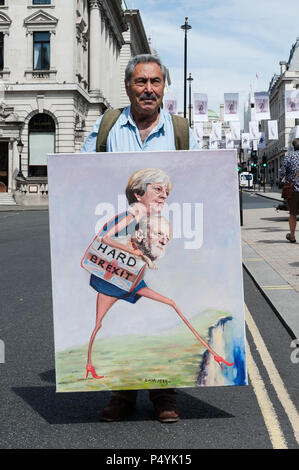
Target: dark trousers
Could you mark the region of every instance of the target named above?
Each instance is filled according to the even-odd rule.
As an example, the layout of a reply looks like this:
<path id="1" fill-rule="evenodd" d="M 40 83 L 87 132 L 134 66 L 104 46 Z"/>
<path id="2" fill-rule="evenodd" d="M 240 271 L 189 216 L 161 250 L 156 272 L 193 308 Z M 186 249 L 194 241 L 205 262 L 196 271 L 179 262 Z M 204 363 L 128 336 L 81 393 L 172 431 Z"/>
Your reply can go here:
<path id="1" fill-rule="evenodd" d="M 162 397 L 173 402 L 175 402 L 177 393 L 175 389 L 152 389 L 154 390 L 149 390 L 149 397 L 152 402 L 153 402 L 157 399 Z M 112 391 L 112 397 L 117 397 L 125 400 L 131 403 L 136 403 L 137 395 L 138 394 L 138 390 L 123 390 L 119 391 Z"/>

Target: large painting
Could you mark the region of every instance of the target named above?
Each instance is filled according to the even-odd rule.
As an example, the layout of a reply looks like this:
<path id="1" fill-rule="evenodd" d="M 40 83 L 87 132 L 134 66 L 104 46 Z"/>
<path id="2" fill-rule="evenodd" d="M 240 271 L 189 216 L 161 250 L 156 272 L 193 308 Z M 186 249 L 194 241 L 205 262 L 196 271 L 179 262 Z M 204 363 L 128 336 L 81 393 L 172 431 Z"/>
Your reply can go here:
<path id="1" fill-rule="evenodd" d="M 232 150 L 199 151 L 108 153 L 49 155 L 48 160 L 52 281 L 57 392 L 64 392 L 239 385 L 247 385 L 245 347 L 244 309 L 236 152 Z"/>

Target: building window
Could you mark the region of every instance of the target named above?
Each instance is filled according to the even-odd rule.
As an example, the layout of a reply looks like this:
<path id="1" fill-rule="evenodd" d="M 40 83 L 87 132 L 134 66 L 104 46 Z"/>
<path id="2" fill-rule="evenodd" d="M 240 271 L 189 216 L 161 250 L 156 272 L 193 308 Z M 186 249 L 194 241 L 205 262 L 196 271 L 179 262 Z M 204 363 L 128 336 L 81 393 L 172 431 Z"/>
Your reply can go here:
<path id="1" fill-rule="evenodd" d="M 6 5 L 5 4 L 5 0 L 0 0 L 0 6 Z"/>
<path id="2" fill-rule="evenodd" d="M 38 5 L 47 4 L 51 4 L 51 0 L 33 0 L 33 5 Z"/>
<path id="3" fill-rule="evenodd" d="M 50 32 L 34 32 L 33 35 L 33 53 L 34 57 L 33 58 L 34 70 L 50 70 Z"/>
<path id="4" fill-rule="evenodd" d="M 29 176 L 33 176 L 38 177 L 47 176 L 47 153 L 55 153 L 55 124 L 52 118 L 46 114 L 37 114 L 30 120 L 29 125 Z"/>
<path id="5" fill-rule="evenodd" d="M 0 70 L 2 71 L 4 67 L 4 59 L 3 61 L 4 55 L 4 33 L 2 32 L 0 32 Z"/>

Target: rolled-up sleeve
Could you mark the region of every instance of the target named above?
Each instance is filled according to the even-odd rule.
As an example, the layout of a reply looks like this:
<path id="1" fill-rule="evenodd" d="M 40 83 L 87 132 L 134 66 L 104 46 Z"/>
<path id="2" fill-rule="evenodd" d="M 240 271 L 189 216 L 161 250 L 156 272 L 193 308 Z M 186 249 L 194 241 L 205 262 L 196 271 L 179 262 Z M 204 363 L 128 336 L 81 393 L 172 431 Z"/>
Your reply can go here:
<path id="1" fill-rule="evenodd" d="M 285 156 L 282 163 L 280 170 L 280 173 L 281 177 L 285 177 L 286 176 L 286 172 L 288 161 L 288 157 L 286 154 Z"/>

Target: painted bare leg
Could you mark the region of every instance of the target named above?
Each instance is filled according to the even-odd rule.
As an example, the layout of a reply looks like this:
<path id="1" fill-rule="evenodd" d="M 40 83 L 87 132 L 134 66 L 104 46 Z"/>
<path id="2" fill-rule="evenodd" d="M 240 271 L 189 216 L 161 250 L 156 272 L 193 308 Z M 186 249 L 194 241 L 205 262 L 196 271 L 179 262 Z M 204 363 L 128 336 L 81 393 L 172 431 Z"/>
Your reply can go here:
<path id="1" fill-rule="evenodd" d="M 89 343 L 88 354 L 88 359 L 86 367 L 86 379 L 91 372 L 93 378 L 100 379 L 105 376 L 98 376 L 92 363 L 91 358 L 91 354 L 93 343 L 97 333 L 102 325 L 102 321 L 105 315 L 115 302 L 117 298 L 112 297 L 99 293 L 97 297 L 96 320 L 96 324 L 91 336 Z"/>
<path id="2" fill-rule="evenodd" d="M 222 367 L 221 362 L 222 362 L 228 366 L 234 365 L 234 363 L 230 363 L 217 354 L 201 336 L 196 331 L 185 317 L 180 311 L 173 300 L 167 298 L 147 287 L 144 287 L 138 291 L 138 294 L 156 301 L 167 304 L 174 308 L 174 309 L 192 332 L 199 340 L 209 351 L 213 355 L 214 359 L 224 371 L 223 365 Z"/>

